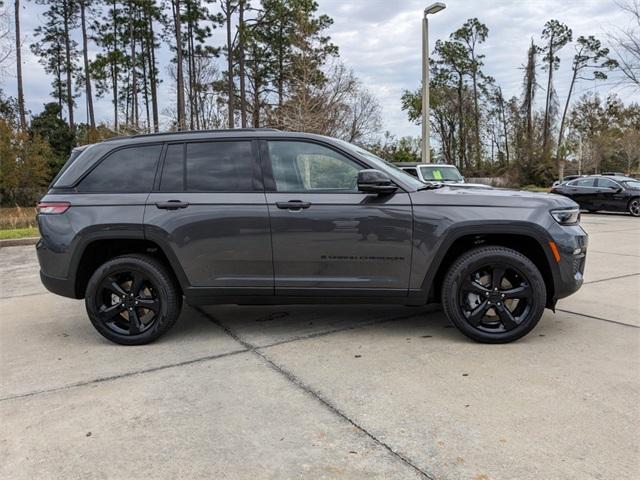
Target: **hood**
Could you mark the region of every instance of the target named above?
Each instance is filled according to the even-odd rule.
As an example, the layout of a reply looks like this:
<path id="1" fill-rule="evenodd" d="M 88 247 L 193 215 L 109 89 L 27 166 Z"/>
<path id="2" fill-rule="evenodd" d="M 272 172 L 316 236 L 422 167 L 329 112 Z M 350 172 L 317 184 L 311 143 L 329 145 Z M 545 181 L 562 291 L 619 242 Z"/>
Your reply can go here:
<path id="1" fill-rule="evenodd" d="M 445 186 L 439 189 L 418 191 L 411 194 L 414 205 L 440 205 L 498 207 L 525 207 L 534 208 L 538 207 L 559 208 L 565 208 L 578 207 L 577 203 L 566 197 L 560 195 L 519 190 L 475 188 L 459 188 Z"/>

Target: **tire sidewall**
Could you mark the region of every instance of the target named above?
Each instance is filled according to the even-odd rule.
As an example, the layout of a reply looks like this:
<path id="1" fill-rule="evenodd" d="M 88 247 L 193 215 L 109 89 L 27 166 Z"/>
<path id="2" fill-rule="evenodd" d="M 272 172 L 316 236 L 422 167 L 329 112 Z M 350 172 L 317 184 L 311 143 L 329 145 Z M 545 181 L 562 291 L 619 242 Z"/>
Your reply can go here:
<path id="1" fill-rule="evenodd" d="M 638 214 L 634 214 L 632 211 L 631 207 L 634 202 L 636 202 L 640 203 L 640 198 L 638 197 L 634 197 L 629 201 L 627 210 L 630 215 L 636 218 L 640 217 L 640 213 Z"/>
<path id="2" fill-rule="evenodd" d="M 537 324 L 544 311 L 546 302 L 546 288 L 543 278 L 536 266 L 528 259 L 516 251 L 500 247 L 481 247 L 464 255 L 454 264 L 446 275 L 442 293 L 442 302 L 446 315 L 463 334 L 477 341 L 488 343 L 506 343 L 519 339 L 531 331 Z M 460 288 L 465 278 L 473 272 L 485 265 L 489 265 L 497 263 L 508 264 L 525 276 L 531 287 L 532 293 L 530 310 L 525 320 L 513 330 L 499 333 L 490 333 L 479 330 L 469 324 L 462 311 L 460 299 Z"/>
<path id="3" fill-rule="evenodd" d="M 172 285 L 166 281 L 166 276 L 155 266 L 141 259 L 133 257 L 122 257 L 113 259 L 100 266 L 92 275 L 87 285 L 85 296 L 85 304 L 90 321 L 99 333 L 109 340 L 124 345 L 139 345 L 149 343 L 163 334 L 172 324 L 171 312 L 168 310 L 172 300 L 175 301 L 175 292 Z M 160 313 L 151 328 L 137 335 L 132 336 L 121 334 L 110 329 L 100 319 L 98 313 L 98 289 L 105 277 L 121 271 L 137 271 L 142 273 L 151 280 L 155 288 L 157 297 L 160 302 Z"/>

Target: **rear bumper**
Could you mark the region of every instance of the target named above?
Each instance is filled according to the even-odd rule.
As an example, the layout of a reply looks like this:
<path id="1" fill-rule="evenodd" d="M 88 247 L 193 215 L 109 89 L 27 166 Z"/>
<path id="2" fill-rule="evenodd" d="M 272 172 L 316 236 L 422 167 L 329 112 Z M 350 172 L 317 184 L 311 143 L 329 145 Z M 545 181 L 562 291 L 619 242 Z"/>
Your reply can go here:
<path id="1" fill-rule="evenodd" d="M 75 287 L 73 282 L 66 278 L 60 278 L 48 275 L 41 271 L 40 270 L 40 275 L 41 281 L 47 290 L 55 294 L 71 298 L 77 298 L 75 294 Z"/>

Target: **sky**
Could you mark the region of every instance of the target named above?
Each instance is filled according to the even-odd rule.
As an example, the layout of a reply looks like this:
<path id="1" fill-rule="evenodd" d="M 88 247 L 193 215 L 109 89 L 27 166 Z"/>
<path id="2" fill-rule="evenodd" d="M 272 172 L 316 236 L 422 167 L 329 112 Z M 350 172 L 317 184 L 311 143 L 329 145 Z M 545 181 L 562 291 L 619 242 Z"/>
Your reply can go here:
<path id="1" fill-rule="evenodd" d="M 341 61 L 355 72 L 365 87 L 375 94 L 382 107 L 383 129 L 397 136 L 419 136 L 420 128 L 409 121 L 400 106 L 400 98 L 404 89 L 417 89 L 421 80 L 421 12 L 432 0 L 318 0 L 320 13 L 328 14 L 335 21 L 328 33 L 339 48 Z M 538 43 L 544 23 L 552 17 L 572 27 L 574 39 L 581 35 L 594 35 L 604 41 L 607 34 L 628 23 L 628 19 L 611 0 L 449 0 L 445 10 L 429 17 L 429 39 L 431 49 L 437 39 L 445 39 L 469 18 L 476 17 L 489 28 L 489 37 L 480 49 L 485 55 L 484 73 L 494 77 L 506 96 L 521 95 L 522 69 L 531 39 Z M 28 47 L 34 41 L 33 30 L 42 22 L 44 7 L 30 1 L 22 3 L 23 69 L 25 98 L 28 109 L 35 113 L 41 111 L 43 104 L 50 101 L 51 81 Z M 614 74 L 607 81 L 583 81 L 576 87 L 575 98 L 590 91 L 605 95 L 615 91 L 625 102 L 640 101 L 640 94 L 620 88 Z M 572 46 L 567 46 L 561 53 L 561 66 L 555 77 L 555 87 L 562 105 L 565 101 L 570 77 L 570 63 L 574 52 Z M 95 102 L 97 119 L 111 121 L 112 107 L 109 99 L 99 99 Z M 9 95 L 16 95 L 15 74 L 3 77 L 0 87 Z M 168 103 L 173 96 L 166 80 L 160 87 L 160 98 Z M 79 97 L 76 121 L 85 121 L 84 99 Z M 159 56 L 160 68 L 165 68 L 170 54 L 164 48 Z M 222 31 L 218 30 L 212 40 L 213 44 L 223 45 Z"/>

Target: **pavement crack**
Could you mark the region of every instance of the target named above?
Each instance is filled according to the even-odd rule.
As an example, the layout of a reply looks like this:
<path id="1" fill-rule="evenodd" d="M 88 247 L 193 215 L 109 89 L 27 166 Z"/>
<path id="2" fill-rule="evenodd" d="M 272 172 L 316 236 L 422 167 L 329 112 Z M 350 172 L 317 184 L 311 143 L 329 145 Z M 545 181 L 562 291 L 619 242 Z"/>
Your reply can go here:
<path id="1" fill-rule="evenodd" d="M 25 398 L 55 392 L 63 391 L 75 388 L 112 381 L 124 378 L 160 371 L 167 369 L 179 367 L 217 359 L 247 352 L 248 348 L 229 352 L 201 357 L 180 362 L 143 369 L 110 376 L 102 377 L 57 387 L 2 397 L 0 397 L 0 402 L 11 400 Z"/>
<path id="2" fill-rule="evenodd" d="M 261 358 L 266 364 L 276 372 L 284 376 L 287 380 L 318 401 L 331 412 L 347 422 L 403 463 L 411 468 L 415 471 L 422 477 L 428 480 L 435 480 L 435 477 L 423 470 L 407 457 L 383 441 L 364 427 L 351 418 L 328 399 L 312 388 L 291 372 L 271 359 L 268 355 L 260 350 L 277 345 L 273 344 L 262 347 L 256 346 L 246 341 L 216 318 L 211 315 L 199 307 L 193 307 L 226 332 L 229 336 L 242 345 L 250 352 Z M 358 328 L 358 325 L 353 327 L 335 330 L 330 333 Z M 276 344 L 291 343 L 288 341 L 283 341 Z M 298 338 L 315 338 L 310 336 Z M 391 321 L 395 319 L 388 319 L 385 321 Z"/>
<path id="3" fill-rule="evenodd" d="M 626 278 L 640 275 L 640 272 L 636 273 L 628 274 L 618 276 L 601 279 L 587 282 L 584 283 L 584 285 L 602 282 L 624 278 Z"/>
<path id="4" fill-rule="evenodd" d="M 613 252 L 606 252 L 590 249 L 589 248 L 588 253 L 595 253 L 611 255 L 623 256 L 632 257 L 636 257 L 636 258 L 640 257 L 640 255 L 629 254 Z"/>
<path id="5" fill-rule="evenodd" d="M 614 320 L 604 318 L 586 314 L 572 311 L 558 308 L 555 310 L 563 312 L 568 313 L 592 319 L 606 322 L 611 323 L 618 325 L 630 327 L 635 328 L 640 328 L 640 326 L 626 323 Z"/>

